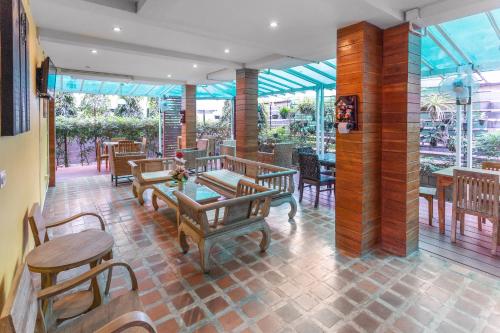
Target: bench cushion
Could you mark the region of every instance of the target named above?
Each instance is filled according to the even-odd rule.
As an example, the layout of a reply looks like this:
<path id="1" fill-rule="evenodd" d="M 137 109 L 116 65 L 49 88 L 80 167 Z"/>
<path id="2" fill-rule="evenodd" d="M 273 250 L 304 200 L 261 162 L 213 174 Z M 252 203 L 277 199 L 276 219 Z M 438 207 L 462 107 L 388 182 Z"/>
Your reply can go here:
<path id="1" fill-rule="evenodd" d="M 251 178 L 241 174 L 231 171 L 224 169 L 219 170 L 214 170 L 202 173 L 203 176 L 228 188 L 232 188 L 236 189 L 239 180 L 243 179 L 253 183 L 256 181 Z"/>
<path id="2" fill-rule="evenodd" d="M 160 170 L 162 171 L 144 172 L 142 174 L 142 178 L 147 182 L 158 182 L 171 180 L 171 175 L 172 171 L 168 170 Z"/>
<path id="3" fill-rule="evenodd" d="M 420 187 L 419 190 L 419 196 L 432 196 L 432 197 L 436 196 L 436 188 L 428 187 Z"/>
<path id="4" fill-rule="evenodd" d="M 61 325 L 54 331 L 58 333 L 78 333 L 93 332 L 102 327 L 111 321 L 122 315 L 132 311 L 144 311 L 138 295 L 134 290 L 111 300 L 109 303 L 101 305 L 89 312 L 71 321 L 66 322 Z"/>

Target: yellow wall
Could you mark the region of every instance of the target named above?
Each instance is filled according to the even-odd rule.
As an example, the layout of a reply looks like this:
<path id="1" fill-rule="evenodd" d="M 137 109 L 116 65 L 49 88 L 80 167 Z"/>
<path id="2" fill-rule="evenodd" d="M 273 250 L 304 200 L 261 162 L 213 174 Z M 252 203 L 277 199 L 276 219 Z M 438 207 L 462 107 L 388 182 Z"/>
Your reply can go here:
<path id="1" fill-rule="evenodd" d="M 17 266 L 22 260 L 25 254 L 32 248 L 33 244 L 26 218 L 31 205 L 35 202 L 43 203 L 48 183 L 48 172 L 47 163 L 48 159 L 47 136 L 47 118 L 43 117 L 43 112 L 46 102 L 37 98 L 36 93 L 36 81 L 35 70 L 43 59 L 43 54 L 36 36 L 36 25 L 31 16 L 28 0 L 23 0 L 29 19 L 29 49 L 31 72 L 30 82 L 31 88 L 31 101 L 30 105 L 31 125 L 31 131 L 12 137 L 0 137 L 0 170 L 7 170 L 7 185 L 0 192 L 0 309 L 4 302 L 4 300 L 10 289 L 11 282 Z"/>

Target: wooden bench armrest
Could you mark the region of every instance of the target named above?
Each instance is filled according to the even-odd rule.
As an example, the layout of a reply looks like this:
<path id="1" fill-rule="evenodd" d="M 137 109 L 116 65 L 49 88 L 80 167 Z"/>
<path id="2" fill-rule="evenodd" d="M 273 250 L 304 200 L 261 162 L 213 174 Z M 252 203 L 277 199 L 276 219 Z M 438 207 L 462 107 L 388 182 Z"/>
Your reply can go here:
<path id="1" fill-rule="evenodd" d="M 288 176 L 296 174 L 298 172 L 295 170 L 290 170 L 277 171 L 275 172 L 260 174 L 256 176 L 256 179 L 259 180 L 264 180 L 268 179 L 273 178 L 284 176 Z"/>
<path id="2" fill-rule="evenodd" d="M 144 328 L 146 332 L 155 333 L 157 332 L 155 327 L 150 317 L 146 313 L 139 311 L 133 311 L 128 313 L 124 314 L 113 320 L 101 328 L 95 331 L 95 333 L 115 333 L 122 332 L 130 328 L 135 327 L 139 327 Z"/>
<path id="3" fill-rule="evenodd" d="M 131 290 L 138 290 L 138 285 L 136 277 L 131 267 L 126 263 L 122 261 L 109 260 L 100 264 L 88 271 L 79 276 L 69 279 L 63 282 L 39 291 L 37 297 L 40 301 L 45 299 L 50 298 L 67 291 L 72 289 L 93 278 L 99 274 L 116 266 L 121 266 L 125 267 L 128 271 L 130 276 L 131 282 Z"/>
<path id="4" fill-rule="evenodd" d="M 76 219 L 86 216 L 92 216 L 96 217 L 99 221 L 101 226 L 101 230 L 105 231 L 105 226 L 104 221 L 101 216 L 96 213 L 90 212 L 83 212 L 78 214 L 77 214 L 62 220 L 50 223 L 46 225 L 47 229 L 59 226 L 70 222 Z"/>

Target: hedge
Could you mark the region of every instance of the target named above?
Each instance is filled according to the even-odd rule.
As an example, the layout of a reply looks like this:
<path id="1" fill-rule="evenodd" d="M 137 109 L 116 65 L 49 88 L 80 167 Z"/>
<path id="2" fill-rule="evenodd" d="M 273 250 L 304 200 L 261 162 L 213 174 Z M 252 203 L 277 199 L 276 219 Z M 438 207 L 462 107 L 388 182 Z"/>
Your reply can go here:
<path id="1" fill-rule="evenodd" d="M 99 137 L 103 141 L 107 141 L 114 137 L 123 137 L 136 140 L 146 137 L 148 144 L 148 151 L 153 152 L 157 151 L 159 117 L 145 118 L 106 116 L 94 118 L 82 117 L 72 117 L 58 116 L 56 119 L 56 156 L 59 163 L 62 159 L 64 165 L 68 166 L 68 157 L 67 146 L 69 142 L 73 141 L 77 142 L 80 147 L 80 163 L 88 162 L 88 155 L 94 152 L 95 142 Z"/>

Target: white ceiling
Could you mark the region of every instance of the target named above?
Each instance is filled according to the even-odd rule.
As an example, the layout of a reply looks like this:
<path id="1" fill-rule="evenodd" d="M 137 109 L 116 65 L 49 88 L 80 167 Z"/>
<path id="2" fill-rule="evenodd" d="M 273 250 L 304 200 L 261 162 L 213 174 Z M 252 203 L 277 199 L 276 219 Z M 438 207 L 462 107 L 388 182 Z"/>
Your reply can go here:
<path id="1" fill-rule="evenodd" d="M 229 80 L 234 78 L 234 69 L 244 66 L 254 68 L 281 67 L 334 58 L 336 45 L 336 29 L 364 20 L 384 28 L 403 22 L 403 11 L 417 7 L 435 24 L 440 19 L 433 6 L 449 21 L 450 15 L 458 17 L 472 14 L 476 11 L 496 8 L 499 0 L 472 1 L 476 6 L 470 6 L 470 0 L 250 0 L 35 0 L 31 0 L 32 11 L 38 26 L 42 46 L 58 67 L 126 75 L 180 83 L 211 83 L 206 77 Z M 272 30 L 268 24 L 274 20 L 278 22 L 278 28 Z M 122 31 L 117 33 L 112 30 L 115 25 L 121 27 Z M 96 49 L 98 54 L 91 54 L 90 49 Z M 229 54 L 223 53 L 226 48 L 231 49 Z M 196 62 L 199 68 L 192 68 Z"/>

